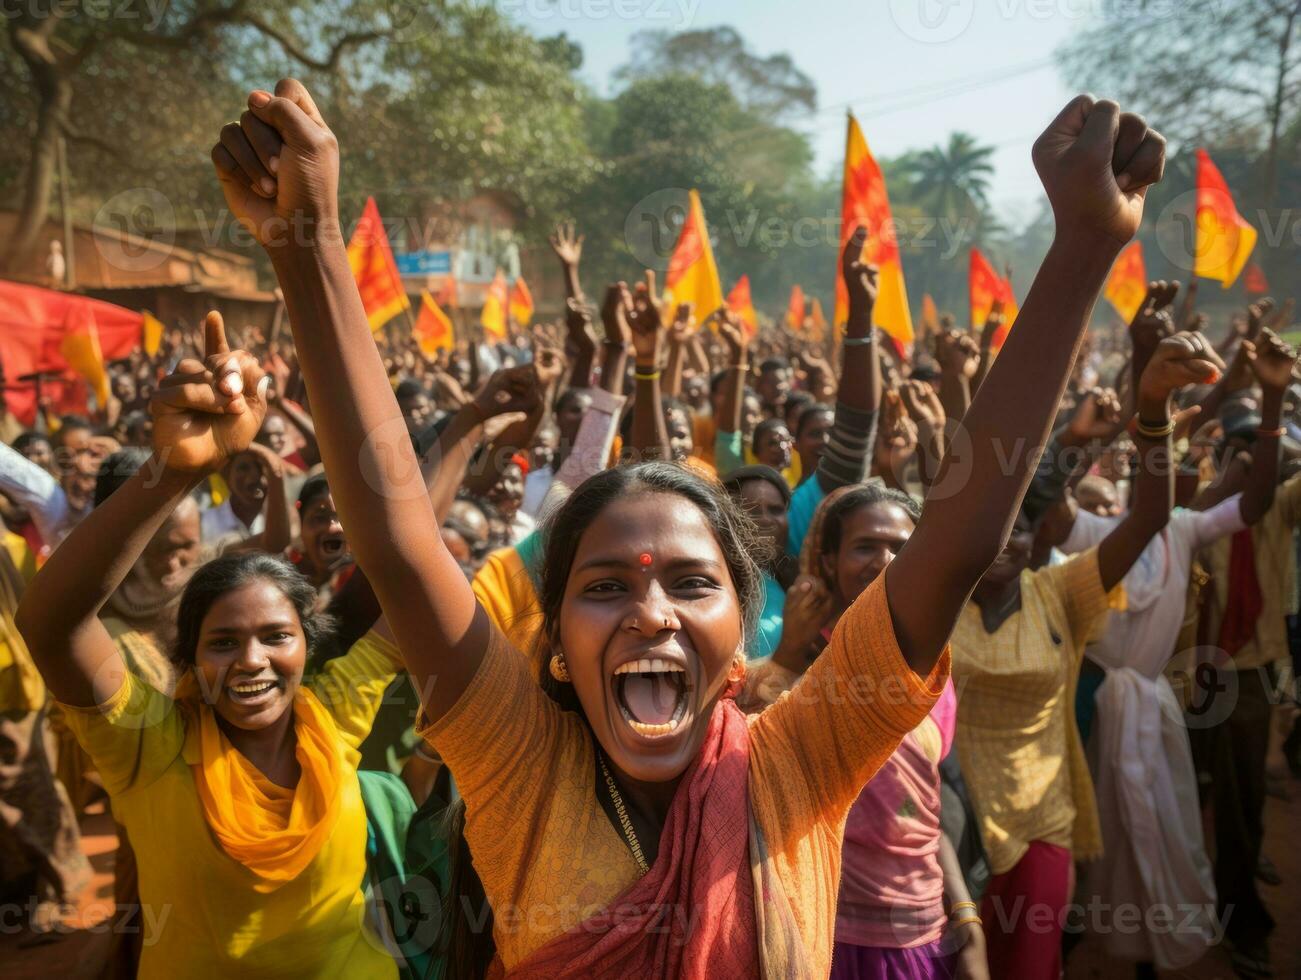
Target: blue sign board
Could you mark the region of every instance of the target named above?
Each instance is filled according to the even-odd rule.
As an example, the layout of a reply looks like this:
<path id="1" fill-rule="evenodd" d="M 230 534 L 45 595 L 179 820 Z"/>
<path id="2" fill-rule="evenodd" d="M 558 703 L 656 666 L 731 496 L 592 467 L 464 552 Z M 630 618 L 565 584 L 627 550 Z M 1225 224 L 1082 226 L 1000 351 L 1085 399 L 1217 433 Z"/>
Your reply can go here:
<path id="1" fill-rule="evenodd" d="M 447 275 L 451 273 L 452 259 L 450 250 L 422 251 L 406 253 L 397 253 L 395 257 L 399 273 L 404 276 Z"/>

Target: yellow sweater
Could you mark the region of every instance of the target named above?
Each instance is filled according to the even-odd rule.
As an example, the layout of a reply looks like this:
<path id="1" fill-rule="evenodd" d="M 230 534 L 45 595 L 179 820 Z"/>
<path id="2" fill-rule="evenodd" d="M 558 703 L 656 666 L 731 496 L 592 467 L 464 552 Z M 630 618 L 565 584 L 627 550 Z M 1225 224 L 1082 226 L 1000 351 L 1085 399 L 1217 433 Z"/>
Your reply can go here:
<path id="1" fill-rule="evenodd" d="M 126 827 L 136 853 L 145 932 L 139 978 L 396 977 L 397 968 L 379 940 L 364 927 L 365 898 L 360 888 L 365 874 L 366 820 L 356 773 L 358 747 L 368 732 L 386 686 L 400 663 L 389 646 L 368 635 L 343 656 L 329 662 L 311 686 L 338 727 L 345 774 L 341 787 L 341 811 L 332 835 L 303 873 L 271 893 L 254 891 L 255 875 L 225 853 L 212 836 L 190 769 L 200 761 L 196 726 L 188 726 L 173 701 L 128 671 L 118 693 L 97 708 L 63 707 L 67 723 L 94 761 L 110 794 L 115 819 Z"/>
<path id="2" fill-rule="evenodd" d="M 494 939 L 506 970 L 605 906 L 637 881 L 637 868 L 621 835 L 605 816 L 596 794 L 593 736 L 582 717 L 559 709 L 535 683 L 523 659 L 497 630 L 477 674 L 455 706 L 436 722 L 420 729 L 449 766 L 467 803 L 466 837 L 494 914 Z M 906 735 L 927 715 L 949 675 L 947 651 L 924 681 L 909 668 L 897 646 L 882 577 L 851 608 L 800 688 L 750 720 L 749 796 L 751 814 L 763 835 L 769 865 L 781 883 L 802 946 L 794 960 L 806 964 L 808 976 L 826 976 L 830 967 L 844 821 L 855 796 Z"/>

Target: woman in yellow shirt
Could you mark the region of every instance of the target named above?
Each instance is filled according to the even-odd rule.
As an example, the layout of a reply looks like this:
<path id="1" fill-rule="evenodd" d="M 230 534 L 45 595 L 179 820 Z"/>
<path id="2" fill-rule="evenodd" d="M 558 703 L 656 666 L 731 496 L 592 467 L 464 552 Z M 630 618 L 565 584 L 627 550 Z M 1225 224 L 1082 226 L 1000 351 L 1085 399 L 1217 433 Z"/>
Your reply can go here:
<path id="1" fill-rule="evenodd" d="M 316 592 L 285 560 L 258 552 L 227 556 L 202 567 L 186 586 L 179 608 L 175 655 L 184 671 L 173 700 L 130 673 L 97 614 L 169 515 L 205 477 L 250 443 L 265 412 L 266 379 L 252 357 L 227 350 L 219 315 L 209 314 L 206 363 L 183 361 L 155 398 L 155 456 L 74 530 L 32 582 L 15 617 L 49 689 L 64 706 L 69 725 L 92 757 L 137 855 L 144 935 L 140 977 L 397 976 L 394 961 L 364 926 L 366 823 L 356 772 L 358 750 L 397 663 L 378 643 L 364 639 L 309 683 L 302 677 L 307 659 L 329 625 L 315 610 Z"/>
<path id="2" fill-rule="evenodd" d="M 226 127 L 211 154 L 230 209 L 266 250 L 280 282 L 307 384 L 314 392 L 318 436 L 341 514 L 423 696 L 424 733 L 448 764 L 466 800 L 465 834 L 490 907 L 455 905 L 483 929 L 490 912 L 501 968 L 516 976 L 817 976 L 829 971 L 841 835 L 848 808 L 866 780 L 930 709 L 947 675 L 946 639 L 972 586 L 1001 549 L 1031 474 L 1032 453 L 1011 462 L 992 445 L 1042 446 L 1097 295 L 1114 258 L 1137 230 L 1146 188 L 1162 174 L 1164 142 L 1137 117 L 1083 95 L 1069 103 L 1036 144 L 1035 159 L 1063 233 L 1053 244 L 1018 321 L 965 425 L 971 451 L 939 475 L 918 528 L 884 575 L 853 604 L 799 690 L 747 723 L 727 694 L 741 678 L 745 619 L 754 606 L 756 576 L 745 527 L 718 487 L 671 464 L 649 463 L 600 474 L 578 488 L 551 524 L 540 598 L 544 620 L 538 652 L 557 686 L 549 697 L 496 631 L 444 545 L 348 263 L 337 202 L 339 146 L 303 85 L 283 79 L 274 92 L 253 91 L 239 126 Z M 881 378 L 871 319 L 877 274 L 862 260 L 868 231 L 860 227 L 844 253 L 849 343 L 870 355 L 861 384 L 876 402 Z M 650 282 L 636 296 L 615 294 L 618 315 L 633 337 L 638 404 L 658 398 L 662 326 Z M 632 446 L 667 448 L 662 412 L 634 412 Z"/>

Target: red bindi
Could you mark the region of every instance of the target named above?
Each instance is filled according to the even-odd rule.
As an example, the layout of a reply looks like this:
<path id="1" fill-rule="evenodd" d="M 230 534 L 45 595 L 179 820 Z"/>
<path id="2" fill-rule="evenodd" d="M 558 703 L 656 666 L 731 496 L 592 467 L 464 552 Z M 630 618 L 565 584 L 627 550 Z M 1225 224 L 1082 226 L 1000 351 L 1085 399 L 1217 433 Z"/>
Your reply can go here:
<path id="1" fill-rule="evenodd" d="M 648 552 L 640 554 L 639 563 L 644 567 L 650 566 L 653 561 L 653 556 Z"/>

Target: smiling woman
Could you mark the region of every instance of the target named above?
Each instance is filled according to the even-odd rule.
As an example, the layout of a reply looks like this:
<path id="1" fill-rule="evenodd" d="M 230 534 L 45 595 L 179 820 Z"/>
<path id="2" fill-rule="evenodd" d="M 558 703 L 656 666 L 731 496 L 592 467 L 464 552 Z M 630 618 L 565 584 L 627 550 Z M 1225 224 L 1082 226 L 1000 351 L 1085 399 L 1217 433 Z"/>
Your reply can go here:
<path id="1" fill-rule="evenodd" d="M 188 509 L 193 488 L 247 447 L 265 412 L 265 378 L 249 354 L 228 351 L 219 316 L 208 320 L 206 362 L 183 360 L 162 387 L 155 407 L 155 456 L 103 501 L 73 532 L 32 582 L 15 617 L 48 686 L 63 707 L 66 723 L 89 753 L 111 798 L 114 815 L 136 845 L 141 903 L 169 911 L 166 926 L 141 955 L 138 976 L 397 975 L 393 960 L 364 926 L 366 819 L 356 770 L 364 740 L 398 661 L 376 642 L 364 639 L 305 684 L 304 664 L 329 632 L 329 620 L 315 611 L 316 590 L 283 559 L 260 553 L 227 555 L 196 571 L 180 597 L 174 658 L 182 676 L 170 698 L 129 670 L 97 614 L 178 507 Z"/>

